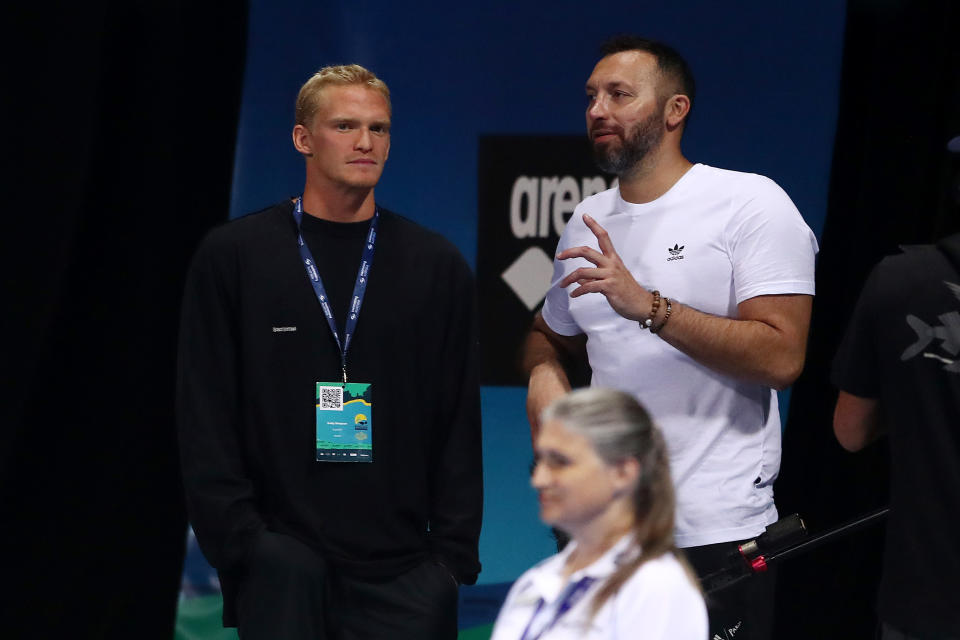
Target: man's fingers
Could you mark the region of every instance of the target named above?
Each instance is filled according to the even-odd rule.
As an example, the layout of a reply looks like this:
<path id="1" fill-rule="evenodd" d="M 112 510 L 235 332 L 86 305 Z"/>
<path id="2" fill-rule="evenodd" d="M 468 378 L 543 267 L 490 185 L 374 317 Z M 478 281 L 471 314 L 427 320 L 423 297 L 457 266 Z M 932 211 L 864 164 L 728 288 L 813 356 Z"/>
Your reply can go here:
<path id="1" fill-rule="evenodd" d="M 562 280 L 560 282 L 558 286 L 561 288 L 565 288 L 574 282 L 578 282 L 581 280 L 588 279 L 590 276 L 584 272 L 589 271 L 594 271 L 594 269 L 586 268 L 578 268 L 569 274 Z"/>
<path id="2" fill-rule="evenodd" d="M 570 293 L 570 298 L 575 298 L 588 293 L 603 293 L 604 280 L 592 280 L 584 284 L 583 284 Z"/>
<path id="3" fill-rule="evenodd" d="M 584 246 L 580 246 L 567 249 L 557 254 L 557 259 L 564 260 L 572 258 L 581 257 L 599 266 L 601 261 L 605 259 L 603 254 L 590 247 Z"/>
<path id="4" fill-rule="evenodd" d="M 564 288 L 575 282 L 581 284 L 584 282 L 603 279 L 609 277 L 610 273 L 607 269 L 584 267 L 580 267 L 569 274 L 557 285 L 561 288 Z"/>
<path id="5" fill-rule="evenodd" d="M 614 247 L 606 230 L 589 215 L 584 214 L 583 219 L 585 223 L 598 239 L 599 246 L 603 255 L 612 257 L 617 255 Z"/>

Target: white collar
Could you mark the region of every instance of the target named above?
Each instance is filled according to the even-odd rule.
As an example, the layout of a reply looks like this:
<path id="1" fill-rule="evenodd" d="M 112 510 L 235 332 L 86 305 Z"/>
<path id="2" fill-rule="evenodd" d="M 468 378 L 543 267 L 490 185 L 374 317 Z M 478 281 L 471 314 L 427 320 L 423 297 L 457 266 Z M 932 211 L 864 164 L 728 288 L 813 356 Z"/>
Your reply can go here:
<path id="1" fill-rule="evenodd" d="M 593 578 L 599 583 L 613 574 L 618 567 L 637 555 L 639 549 L 634 545 L 635 536 L 630 532 L 623 536 L 599 558 L 586 567 L 576 571 L 565 581 L 563 574 L 563 569 L 569 556 L 577 546 L 573 540 L 559 553 L 549 558 L 532 568 L 524 578 L 524 583 L 520 585 L 517 595 L 518 602 L 536 603 L 542 598 L 545 604 L 551 605 L 561 594 L 567 584 L 572 584 L 586 577 Z"/>
<path id="2" fill-rule="evenodd" d="M 662 210 L 666 206 L 670 205 L 673 199 L 683 194 L 687 188 L 687 184 L 693 176 L 700 172 L 705 165 L 698 162 L 689 168 L 668 190 L 652 201 L 641 203 L 634 203 L 624 200 L 620 191 L 619 184 L 615 189 L 616 197 L 614 211 L 635 214 L 641 214 L 654 209 Z"/>

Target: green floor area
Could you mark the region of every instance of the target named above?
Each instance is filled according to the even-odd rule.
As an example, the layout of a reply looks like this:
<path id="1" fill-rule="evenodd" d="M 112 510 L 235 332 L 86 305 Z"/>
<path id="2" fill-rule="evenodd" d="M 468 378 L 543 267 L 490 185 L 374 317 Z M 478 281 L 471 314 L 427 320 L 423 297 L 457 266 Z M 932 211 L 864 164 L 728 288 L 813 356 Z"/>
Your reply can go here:
<path id="1" fill-rule="evenodd" d="M 212 595 L 181 600 L 178 610 L 174 640 L 238 640 L 236 630 L 223 628 L 221 622 L 222 600 L 221 595 Z M 459 631 L 458 640 L 489 640 L 492 630 L 492 624 Z"/>
<path id="2" fill-rule="evenodd" d="M 458 633 L 458 640 L 489 640 L 492 633 L 493 624 L 462 630 Z"/>
<path id="3" fill-rule="evenodd" d="M 222 597 L 219 594 L 215 595 L 181 599 L 178 609 L 175 632 L 175 640 L 239 640 L 234 628 L 226 629 L 222 626 L 221 616 L 222 610 Z"/>

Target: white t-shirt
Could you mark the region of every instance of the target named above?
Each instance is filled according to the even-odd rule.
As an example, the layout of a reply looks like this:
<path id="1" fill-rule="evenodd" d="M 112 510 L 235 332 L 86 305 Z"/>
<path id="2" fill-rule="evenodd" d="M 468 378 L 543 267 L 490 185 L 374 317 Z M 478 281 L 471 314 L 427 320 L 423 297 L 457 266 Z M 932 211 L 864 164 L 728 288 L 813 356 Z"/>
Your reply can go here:
<path id="1" fill-rule="evenodd" d="M 780 465 L 780 422 L 775 390 L 759 384 L 737 380 L 707 368 L 615 312 L 601 293 L 569 298 L 575 284 L 563 290 L 555 285 L 569 272 L 592 263 L 580 258 L 554 262 L 553 287 L 548 293 L 541 314 L 550 328 L 562 335 L 586 334 L 593 386 L 611 387 L 632 393 L 648 410 L 666 438 L 677 496 L 676 541 L 682 548 L 753 537 L 777 519 L 772 487 Z M 605 228 L 623 261 L 640 285 L 701 311 L 720 316 L 737 317 L 737 303 L 766 294 L 814 294 L 814 263 L 818 243 L 787 194 L 769 178 L 696 164 L 663 196 L 647 204 L 626 203 L 616 187 L 583 200 L 573 213 L 560 240 L 558 250 L 584 245 L 599 249 L 596 239 L 581 219 L 586 212 Z"/>
<path id="2" fill-rule="evenodd" d="M 617 566 L 636 553 L 632 534 L 628 534 L 590 566 L 576 572 L 565 582 L 562 573 L 567 558 L 576 544 L 572 542 L 562 552 L 547 559 L 526 572 L 514 583 L 497 618 L 490 640 L 520 640 L 529 625 L 531 638 L 542 628 L 541 640 L 605 640 L 642 638 L 646 640 L 705 640 L 707 636 L 707 613 L 702 597 L 674 555 L 667 554 L 646 562 L 604 604 L 594 617 L 590 616 L 593 597 Z M 594 578 L 593 582 L 562 616 L 556 617 L 558 608 L 568 594 L 570 587 L 585 578 Z"/>

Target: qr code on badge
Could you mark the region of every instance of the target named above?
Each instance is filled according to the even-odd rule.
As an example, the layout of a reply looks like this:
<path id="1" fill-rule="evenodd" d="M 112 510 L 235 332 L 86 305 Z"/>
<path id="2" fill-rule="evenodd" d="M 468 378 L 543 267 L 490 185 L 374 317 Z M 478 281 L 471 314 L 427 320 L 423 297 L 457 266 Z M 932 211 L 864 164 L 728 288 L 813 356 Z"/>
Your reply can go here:
<path id="1" fill-rule="evenodd" d="M 336 410 L 338 411 L 343 409 L 343 387 L 335 386 L 337 387 L 319 387 L 319 409 L 324 410 Z"/>

